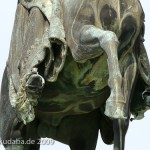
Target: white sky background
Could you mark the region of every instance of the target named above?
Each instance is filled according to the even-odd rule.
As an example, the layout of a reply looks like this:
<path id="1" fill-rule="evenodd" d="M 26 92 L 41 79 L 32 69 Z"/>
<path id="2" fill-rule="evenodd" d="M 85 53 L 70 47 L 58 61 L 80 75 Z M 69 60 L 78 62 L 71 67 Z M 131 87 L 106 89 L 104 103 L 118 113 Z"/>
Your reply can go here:
<path id="1" fill-rule="evenodd" d="M 1 82 L 2 76 L 4 69 L 8 56 L 10 41 L 14 19 L 17 1 L 18 0 L 11 0 L 9 1 L 1 0 L 0 17 L 0 84 Z M 138 121 L 134 121 L 130 124 L 128 132 L 126 138 L 126 150 L 149 150 L 150 148 L 150 111 L 148 111 L 145 115 L 145 119 Z M 150 59 L 150 12 L 149 4 L 148 0 L 141 0 L 142 5 L 145 12 L 146 18 L 145 17 L 146 22 L 145 41 L 145 45 Z M 69 150 L 69 147 L 58 143 L 57 142 L 52 146 L 43 146 L 42 145 L 41 150 L 49 150 L 47 149 L 54 150 Z M 96 150 L 113 150 L 112 146 L 108 146 L 104 144 L 103 143 L 99 137 L 98 145 Z M 2 146 L 0 146 L 0 150 L 4 150 Z"/>

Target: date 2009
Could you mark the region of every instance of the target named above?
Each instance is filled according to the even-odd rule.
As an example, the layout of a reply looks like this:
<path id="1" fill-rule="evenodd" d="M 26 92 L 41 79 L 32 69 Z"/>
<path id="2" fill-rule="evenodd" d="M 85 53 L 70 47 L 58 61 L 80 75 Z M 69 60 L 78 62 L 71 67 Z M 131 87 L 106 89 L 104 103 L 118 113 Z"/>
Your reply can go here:
<path id="1" fill-rule="evenodd" d="M 55 141 L 53 139 L 44 138 L 40 139 L 37 143 L 37 144 L 44 145 L 54 145 L 55 143 Z"/>

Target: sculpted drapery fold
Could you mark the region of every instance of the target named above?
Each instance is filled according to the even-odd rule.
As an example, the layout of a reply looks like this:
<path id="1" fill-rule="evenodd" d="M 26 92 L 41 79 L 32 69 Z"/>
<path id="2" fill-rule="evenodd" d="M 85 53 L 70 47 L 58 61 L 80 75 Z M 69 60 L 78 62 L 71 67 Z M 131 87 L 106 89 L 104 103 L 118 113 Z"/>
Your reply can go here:
<path id="1" fill-rule="evenodd" d="M 150 107 L 150 66 L 146 50 L 144 46 L 144 13 L 139 0 L 18 0 L 18 2 L 8 60 L 2 82 L 0 100 L 0 138 L 3 140 L 9 140 L 20 139 L 25 141 L 29 138 L 34 140 L 35 144 L 23 144 L 19 145 L 12 143 L 4 144 L 6 149 L 39 149 L 40 139 L 45 137 L 54 139 L 70 146 L 70 149 L 79 150 L 77 149 L 94 150 L 97 142 L 98 132 L 100 131 L 104 143 L 109 144 L 114 143 L 114 150 L 124 150 L 125 138 L 130 119 L 142 119 L 145 113 Z M 132 113 L 135 118 L 130 118 Z"/>
<path id="2" fill-rule="evenodd" d="M 11 104 L 18 114 L 18 116 L 24 123 L 31 122 L 34 118 L 34 110 L 33 106 L 37 104 L 37 99 L 40 95 L 41 91 L 33 96 L 26 94 L 26 83 L 29 78 L 32 74 L 39 74 L 39 69 L 38 71 L 39 65 L 44 64 L 45 68 L 43 73 L 44 78 L 41 75 L 43 86 L 45 82 L 44 77 L 47 82 L 55 82 L 58 76 L 64 65 L 65 60 L 67 51 L 67 48 L 65 38 L 65 34 L 63 26 L 63 21 L 62 10 L 60 6 L 60 1 L 52 0 L 34 0 L 30 2 L 24 0 L 20 0 L 17 7 L 15 22 L 14 27 L 10 49 L 10 53 L 8 61 L 8 69 L 10 81 L 10 91 L 9 96 L 10 94 L 10 100 Z M 31 104 L 31 101 L 35 103 L 36 104 Z"/>
<path id="3" fill-rule="evenodd" d="M 92 1 L 92 6 L 90 1 L 84 1 L 86 0 L 79 1 L 77 0 L 73 5 L 69 5 L 70 1 L 54 0 L 31 0 L 33 1 L 20 0 L 17 9 L 16 16 L 10 49 L 10 53 L 8 63 L 8 69 L 10 81 L 10 100 L 12 105 L 17 111 L 21 113 L 20 117 L 24 122 L 24 123 L 32 121 L 34 118 L 34 111 L 33 107 L 30 103 L 30 101 L 36 101 L 38 97 L 31 97 L 25 94 L 25 84 L 28 77 L 33 74 L 36 73 L 38 74 L 38 66 L 44 63 L 44 69 L 42 74 L 45 80 L 49 82 L 55 82 L 58 76 L 64 65 L 66 57 L 67 51 L 68 46 L 75 61 L 78 61 L 77 57 L 85 62 L 88 59 L 93 58 L 99 56 L 103 53 L 100 48 L 98 55 L 84 52 L 87 47 L 92 50 L 92 45 L 85 45 L 88 44 L 80 41 L 80 32 L 84 26 L 90 25 L 94 25 L 105 30 L 109 30 L 105 26 L 105 24 L 100 24 L 101 15 L 98 16 L 97 11 L 97 6 L 102 7 L 106 2 L 102 0 L 102 4 L 98 1 Z M 149 76 L 150 74 L 149 70 L 146 71 L 146 68 L 149 68 L 149 64 L 148 59 L 146 55 L 146 51 L 141 44 L 142 50 L 137 58 L 139 71 L 142 79 L 145 83 L 145 85 L 150 86 Z M 111 30 L 115 29 L 117 23 L 112 21 L 110 28 Z M 74 7 L 64 11 L 63 9 L 68 7 Z M 86 55 L 86 58 L 82 58 L 82 54 Z M 118 22 L 119 17 L 114 21 Z M 37 68 L 37 72 L 34 72 L 35 68 Z M 102 20 L 107 24 L 106 20 Z M 74 17 L 69 15 L 74 14 Z M 115 12 L 113 17 L 115 18 Z M 23 43 L 29 43 L 26 45 Z M 117 8 L 112 8 L 112 10 Z M 123 15 L 123 12 L 120 14 Z M 74 13 L 69 12 L 70 11 Z"/>

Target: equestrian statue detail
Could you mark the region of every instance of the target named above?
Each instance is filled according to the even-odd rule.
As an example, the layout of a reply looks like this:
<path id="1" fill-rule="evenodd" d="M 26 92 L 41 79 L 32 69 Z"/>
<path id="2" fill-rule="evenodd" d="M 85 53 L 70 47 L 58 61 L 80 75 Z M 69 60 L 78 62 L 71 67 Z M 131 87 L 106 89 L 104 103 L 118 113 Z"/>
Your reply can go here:
<path id="1" fill-rule="evenodd" d="M 0 136 L 2 140 L 17 139 L 21 139 L 25 141 L 31 139 L 37 141 L 37 143 L 29 145 L 16 145 L 4 144 L 6 150 L 39 150 L 40 146 L 38 142 L 41 138 L 48 137 L 69 145 L 71 150 L 95 150 L 99 129 L 104 143 L 109 144 L 114 144 L 114 150 L 124 150 L 125 138 L 130 120 L 143 118 L 145 113 L 150 107 L 150 67 L 148 57 L 144 45 L 144 13 L 139 0 L 42 0 L 19 0 L 17 6 L 15 21 L 13 30 L 8 62 L 4 72 L 1 89 L 0 106 Z M 131 114 L 135 117 L 130 119 Z"/>

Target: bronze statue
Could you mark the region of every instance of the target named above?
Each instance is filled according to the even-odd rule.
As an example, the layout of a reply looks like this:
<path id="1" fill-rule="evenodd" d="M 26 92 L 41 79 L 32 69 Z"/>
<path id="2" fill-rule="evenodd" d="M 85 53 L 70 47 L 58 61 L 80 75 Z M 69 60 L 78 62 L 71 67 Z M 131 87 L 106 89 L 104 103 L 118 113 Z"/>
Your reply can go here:
<path id="1" fill-rule="evenodd" d="M 38 140 L 43 137 L 49 137 L 66 144 L 70 146 L 71 150 L 95 150 L 97 141 L 98 131 L 100 130 L 103 141 L 107 144 L 114 144 L 114 150 L 124 150 L 125 137 L 130 119 L 132 113 L 136 119 L 142 119 L 144 116 L 144 112 L 150 108 L 150 69 L 148 57 L 143 43 L 144 39 L 144 13 L 139 0 L 43 0 L 19 0 L 18 2 L 8 61 L 4 74 L 1 91 L 0 108 L 0 136 L 2 140 L 17 139 L 28 140 L 29 138 L 35 140 L 36 144 L 27 145 L 5 144 L 6 150 L 39 150 Z"/>

